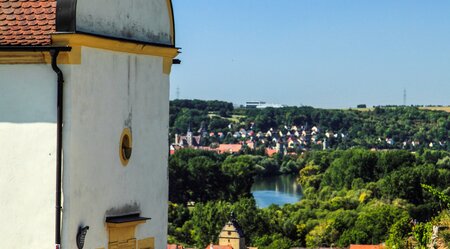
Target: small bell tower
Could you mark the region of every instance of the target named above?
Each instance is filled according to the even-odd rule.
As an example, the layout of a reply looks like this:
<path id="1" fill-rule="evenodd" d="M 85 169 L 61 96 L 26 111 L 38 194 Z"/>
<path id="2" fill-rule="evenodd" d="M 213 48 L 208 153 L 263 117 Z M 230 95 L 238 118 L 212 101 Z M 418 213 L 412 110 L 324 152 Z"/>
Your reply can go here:
<path id="1" fill-rule="evenodd" d="M 186 138 L 188 145 L 188 146 L 192 146 L 193 144 L 193 134 L 191 130 L 191 126 L 189 123 L 188 129 L 186 134 Z"/>
<path id="2" fill-rule="evenodd" d="M 224 246 L 225 246 L 229 245 L 233 247 L 233 249 L 246 249 L 245 242 L 245 237 L 243 232 L 240 226 L 235 217 L 233 212 L 231 212 L 230 219 L 225 225 L 222 229 L 219 235 L 219 245 Z"/>

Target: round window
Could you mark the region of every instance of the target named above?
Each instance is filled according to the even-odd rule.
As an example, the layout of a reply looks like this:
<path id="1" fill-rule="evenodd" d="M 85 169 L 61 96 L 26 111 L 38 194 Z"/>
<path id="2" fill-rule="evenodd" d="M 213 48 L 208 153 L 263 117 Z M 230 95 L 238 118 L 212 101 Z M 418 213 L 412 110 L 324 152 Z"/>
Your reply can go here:
<path id="1" fill-rule="evenodd" d="M 124 128 L 124 129 L 121 135 L 120 144 L 120 152 L 119 150 L 120 158 L 121 162 L 123 166 L 126 166 L 128 163 L 131 157 L 132 151 L 132 141 L 131 132 L 129 128 Z"/>

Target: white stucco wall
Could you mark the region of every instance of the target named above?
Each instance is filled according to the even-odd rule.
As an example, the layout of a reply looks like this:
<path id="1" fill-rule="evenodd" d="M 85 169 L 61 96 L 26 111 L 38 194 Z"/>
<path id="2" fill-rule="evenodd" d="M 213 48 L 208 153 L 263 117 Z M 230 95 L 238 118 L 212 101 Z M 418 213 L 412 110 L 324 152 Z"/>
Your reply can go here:
<path id="1" fill-rule="evenodd" d="M 137 240 L 149 237 L 155 237 L 155 248 L 162 249 L 166 247 L 167 237 L 167 206 L 168 190 L 167 167 L 168 147 L 167 142 L 169 103 L 169 76 L 162 73 L 162 57 L 132 55 L 82 47 L 82 65 L 73 65 L 61 66 L 66 76 L 65 91 L 64 163 L 63 191 L 64 195 L 63 228 L 62 241 L 64 248 L 75 248 L 75 239 L 78 227 L 82 225 L 90 226 L 86 239 L 85 248 L 108 248 L 108 237 L 105 225 L 105 216 L 109 209 L 122 209 L 128 205 L 137 207 L 143 216 L 152 218 L 147 223 L 139 225 L 136 232 Z M 133 152 L 128 166 L 122 166 L 119 156 L 119 142 L 122 131 L 126 127 L 131 128 L 133 140 Z"/>
<path id="2" fill-rule="evenodd" d="M 169 15 L 167 0 L 94 0 L 77 0 L 77 30 L 89 33 L 113 37 L 142 41 L 152 43 L 159 43 L 169 45 L 173 45 L 171 41 L 171 18 Z"/>
<path id="3" fill-rule="evenodd" d="M 49 65 L 0 65 L 0 193 L 0 220 L 2 224 L 0 228 L 0 248 L 54 248 L 55 181 L 56 147 L 56 76 Z"/>

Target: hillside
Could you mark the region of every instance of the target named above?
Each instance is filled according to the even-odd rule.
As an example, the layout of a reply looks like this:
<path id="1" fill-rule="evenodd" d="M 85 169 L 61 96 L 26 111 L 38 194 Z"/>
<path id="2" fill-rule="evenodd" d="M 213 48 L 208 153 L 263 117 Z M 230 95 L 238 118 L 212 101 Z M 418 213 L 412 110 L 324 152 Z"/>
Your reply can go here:
<path id="1" fill-rule="evenodd" d="M 443 150 L 450 150 L 450 146 L 448 142 L 450 126 L 450 112 L 441 111 L 450 109 L 450 108 L 440 107 L 377 107 L 361 111 L 357 109 L 342 110 L 319 109 L 311 107 L 290 107 L 257 109 L 233 108 L 231 103 L 216 101 L 186 100 L 176 100 L 171 102 L 170 113 L 170 130 L 172 142 L 174 134 L 185 134 L 189 127 L 195 133 L 201 130 L 208 134 L 208 139 L 204 139 L 204 146 L 215 142 L 224 143 L 236 143 L 251 140 L 256 142 L 257 146 L 276 147 L 276 142 L 281 141 L 290 151 L 303 151 L 313 149 L 346 149 L 356 147 L 382 149 L 396 149 L 419 150 L 425 148 Z M 287 146 L 291 139 L 296 146 Z"/>
<path id="2" fill-rule="evenodd" d="M 361 244 L 386 243 L 387 248 L 423 248 L 433 241 L 442 245 L 450 241 L 449 233 L 444 231 L 433 238 L 433 226 L 445 227 L 449 224 L 447 215 L 450 202 L 450 149 L 449 145 L 450 113 L 440 110 L 432 110 L 416 107 L 380 107 L 352 110 L 332 110 L 307 107 L 293 107 L 254 109 L 234 108 L 230 103 L 218 101 L 179 100 L 171 102 L 170 125 L 171 134 L 182 136 L 189 130 L 200 142 L 195 146 L 182 146 L 174 152 L 169 161 L 169 242 L 201 247 L 212 241 L 217 241 L 217 235 L 229 212 L 234 211 L 246 232 L 248 244 L 263 249 L 285 249 L 301 246 L 316 248 L 320 246 L 337 246 L 343 248 L 356 243 Z M 278 174 L 295 174 L 302 188 L 303 196 L 299 202 L 282 206 L 273 205 L 266 208 L 257 208 L 250 190 L 255 176 L 269 176 Z M 219 143 L 236 143 L 246 145 L 239 153 L 215 153 L 213 147 Z M 263 149 L 285 146 L 285 150 L 271 156 L 265 155 Z"/>
<path id="3" fill-rule="evenodd" d="M 170 193 L 169 232 L 171 242 L 201 246 L 217 240 L 217 236 L 229 213 L 234 210 L 246 233 L 246 241 L 251 245 L 266 249 L 288 249 L 295 246 L 306 246 L 310 248 L 326 245 L 332 245 L 344 248 L 356 243 L 367 244 L 377 244 L 385 242 L 391 248 L 407 248 L 408 243 L 423 246 L 430 242 L 433 225 L 449 225 L 447 217 L 447 223 L 438 221 L 439 214 L 446 210 L 449 204 L 450 160 L 450 152 L 427 150 L 421 153 L 415 153 L 403 150 L 375 151 L 360 149 L 307 152 L 300 156 L 286 156 L 282 158 L 272 158 L 250 155 L 220 155 L 208 151 L 185 149 L 177 152 L 170 157 L 169 168 Z M 281 207 L 273 205 L 262 209 L 257 208 L 250 191 L 254 176 L 262 171 L 273 169 L 277 165 L 289 165 L 298 169 L 298 180 L 301 184 L 304 197 L 297 203 L 285 205 Z M 186 203 L 196 203 L 193 207 L 187 208 Z M 448 242 L 448 233 L 441 236 Z"/>

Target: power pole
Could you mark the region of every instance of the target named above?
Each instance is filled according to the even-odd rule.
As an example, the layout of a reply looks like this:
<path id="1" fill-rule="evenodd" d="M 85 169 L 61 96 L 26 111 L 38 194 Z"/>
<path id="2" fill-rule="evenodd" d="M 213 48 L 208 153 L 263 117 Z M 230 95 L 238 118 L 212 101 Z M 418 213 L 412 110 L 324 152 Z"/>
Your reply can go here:
<path id="1" fill-rule="evenodd" d="M 177 87 L 176 92 L 176 99 L 179 99 L 180 97 L 180 89 L 181 88 Z"/>
<path id="2" fill-rule="evenodd" d="M 406 106 L 407 93 L 405 88 L 404 90 L 403 93 L 403 105 Z"/>

